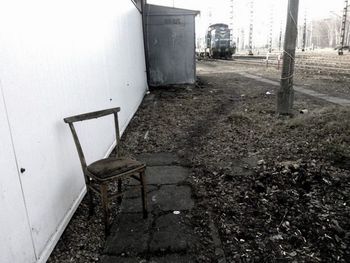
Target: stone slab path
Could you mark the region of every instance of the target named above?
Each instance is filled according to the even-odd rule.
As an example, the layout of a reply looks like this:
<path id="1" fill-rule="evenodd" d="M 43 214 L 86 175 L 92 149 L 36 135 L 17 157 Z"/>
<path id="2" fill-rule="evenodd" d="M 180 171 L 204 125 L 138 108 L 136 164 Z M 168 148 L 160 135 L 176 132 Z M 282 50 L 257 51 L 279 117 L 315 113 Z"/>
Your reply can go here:
<path id="1" fill-rule="evenodd" d="M 194 201 L 191 196 L 191 187 L 185 182 L 189 175 L 189 169 L 180 165 L 180 162 L 176 155 L 169 153 L 162 153 L 158 154 L 143 154 L 136 157 L 147 164 L 146 176 L 147 180 L 148 203 L 149 215 L 147 219 L 142 219 L 142 212 L 140 192 L 139 188 L 127 192 L 123 199 L 121 206 L 121 211 L 111 229 L 111 233 L 107 239 L 101 263 L 124 263 L 132 262 L 143 263 L 147 262 L 152 263 L 187 263 L 194 262 L 188 252 L 188 248 L 192 242 L 196 242 L 196 238 L 188 221 L 187 215 L 194 205 Z M 126 187 L 133 187 L 137 182 L 130 181 Z"/>

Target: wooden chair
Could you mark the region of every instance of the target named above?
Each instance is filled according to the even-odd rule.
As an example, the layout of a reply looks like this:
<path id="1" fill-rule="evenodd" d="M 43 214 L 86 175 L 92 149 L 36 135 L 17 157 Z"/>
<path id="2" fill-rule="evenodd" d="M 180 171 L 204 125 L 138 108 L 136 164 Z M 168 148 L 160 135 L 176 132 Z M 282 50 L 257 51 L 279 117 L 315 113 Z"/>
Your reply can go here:
<path id="1" fill-rule="evenodd" d="M 65 118 L 64 122 L 69 124 L 78 153 L 80 160 L 87 188 L 87 193 L 89 200 L 89 215 L 91 216 L 94 210 L 92 196 L 92 190 L 100 197 L 104 214 L 105 232 L 107 236 L 110 227 L 109 220 L 110 214 L 109 207 L 109 201 L 111 197 L 118 197 L 118 202 L 121 203 L 122 189 L 122 178 L 130 177 L 139 181 L 140 183 L 142 200 L 143 216 L 145 219 L 147 216 L 147 212 L 145 174 L 146 165 L 135 160 L 120 156 L 120 140 L 118 118 L 119 107 L 74 116 Z M 87 165 L 81 145 L 79 141 L 78 136 L 73 123 L 75 122 L 98 118 L 113 114 L 114 116 L 116 139 L 116 146 L 115 155 L 104 159 L 98 160 L 88 165 Z M 114 182 L 117 183 L 117 193 L 110 194 L 107 186 Z"/>

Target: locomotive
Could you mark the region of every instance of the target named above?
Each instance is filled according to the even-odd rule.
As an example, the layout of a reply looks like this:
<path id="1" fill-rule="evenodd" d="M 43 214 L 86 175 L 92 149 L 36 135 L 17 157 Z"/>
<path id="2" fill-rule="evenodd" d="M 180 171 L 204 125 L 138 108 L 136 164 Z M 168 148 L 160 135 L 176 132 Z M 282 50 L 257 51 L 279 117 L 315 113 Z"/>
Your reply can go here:
<path id="1" fill-rule="evenodd" d="M 230 36 L 231 32 L 227 24 L 220 23 L 216 24 L 210 25 L 207 31 L 206 40 L 207 46 L 207 53 L 209 57 L 216 58 L 231 58 L 234 53 L 235 53 L 236 49 L 235 43 L 231 43 L 231 41 Z"/>

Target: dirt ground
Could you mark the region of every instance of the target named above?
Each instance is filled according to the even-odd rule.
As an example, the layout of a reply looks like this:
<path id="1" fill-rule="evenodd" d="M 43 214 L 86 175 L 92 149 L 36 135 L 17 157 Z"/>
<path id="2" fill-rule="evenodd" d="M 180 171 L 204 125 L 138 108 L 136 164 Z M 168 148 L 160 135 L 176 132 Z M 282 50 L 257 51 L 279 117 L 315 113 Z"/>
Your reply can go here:
<path id="1" fill-rule="evenodd" d="M 145 99 L 123 136 L 124 152 L 132 156 L 144 152 L 175 152 L 188 163 L 192 170 L 191 184 L 197 205 L 190 216 L 194 229 L 202 241 L 194 246 L 193 256 L 197 262 L 217 262 L 214 245 L 210 232 L 211 218 L 219 231 L 221 243 L 227 262 L 349 262 L 350 254 L 350 148 L 350 110 L 296 93 L 294 118 L 278 117 L 275 113 L 275 87 L 239 76 L 238 72 L 247 72 L 277 78 L 278 74 L 260 67 L 237 65 L 231 62 L 203 61 L 198 63 L 198 84 L 194 87 L 172 87 L 153 89 Z M 87 204 L 83 201 L 48 262 L 93 262 L 98 260 L 103 247 L 102 227 L 98 214 L 87 223 L 86 216 Z M 326 82 L 315 74 L 303 82 L 301 76 L 295 77 L 298 84 L 308 84 L 310 88 L 326 91 L 325 86 L 343 88 L 341 92 L 330 93 L 346 96 L 347 81 Z M 306 114 L 298 113 L 307 108 Z"/>

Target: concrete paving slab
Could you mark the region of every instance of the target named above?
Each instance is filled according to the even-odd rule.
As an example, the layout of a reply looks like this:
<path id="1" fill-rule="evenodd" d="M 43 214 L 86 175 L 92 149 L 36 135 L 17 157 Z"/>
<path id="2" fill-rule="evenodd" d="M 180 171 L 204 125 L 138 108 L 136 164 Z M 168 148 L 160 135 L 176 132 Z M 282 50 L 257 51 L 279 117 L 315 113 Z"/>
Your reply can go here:
<path id="1" fill-rule="evenodd" d="M 194 205 L 194 201 L 191 197 L 191 188 L 188 186 L 182 186 L 166 185 L 161 187 L 159 191 L 156 191 L 151 194 L 152 205 L 156 205 L 159 206 L 160 210 L 165 211 L 184 210 L 188 210 L 192 209 Z"/>
<path id="2" fill-rule="evenodd" d="M 126 188 L 126 192 L 125 192 L 123 197 L 124 199 L 129 198 L 141 198 L 141 188 L 139 187 L 129 186 Z M 147 185 L 146 190 L 148 195 L 149 194 L 156 190 L 158 190 L 159 187 L 155 185 Z M 138 201 L 141 202 L 141 200 Z"/>
<path id="3" fill-rule="evenodd" d="M 187 255 L 171 254 L 172 255 L 167 255 L 163 257 L 155 257 L 150 259 L 149 262 L 150 263 L 194 263 L 195 261 L 191 259 L 191 257 Z"/>
<path id="4" fill-rule="evenodd" d="M 122 200 L 121 209 L 121 213 L 141 213 L 142 211 L 142 206 L 141 197 L 137 198 L 125 198 Z M 148 194 L 147 195 L 147 206 L 148 212 L 152 212 L 154 208 L 152 205 L 152 195 L 153 193 L 159 191 L 157 190 L 153 192 Z"/>
<path id="5" fill-rule="evenodd" d="M 194 263 L 195 261 L 191 259 L 192 258 L 188 255 L 170 254 L 171 255 L 166 255 L 162 257 L 153 257 L 148 260 L 144 259 L 140 257 L 126 257 L 106 256 L 108 255 L 103 256 L 100 260 L 101 263 Z"/>
<path id="6" fill-rule="evenodd" d="M 156 166 L 152 167 L 148 167 L 146 171 L 147 184 L 154 184 L 158 185 L 169 184 L 177 184 L 184 181 L 188 178 L 189 174 L 189 170 L 190 169 L 179 166 Z"/>
<path id="7" fill-rule="evenodd" d="M 136 156 L 136 159 L 142 162 L 146 163 L 147 166 L 162 166 L 177 165 L 181 163 L 180 159 L 178 157 L 175 153 L 166 152 L 163 152 L 159 153 L 143 153 Z"/>
<path id="8" fill-rule="evenodd" d="M 152 216 L 150 213 L 147 219 L 143 219 L 142 213 L 136 213 L 132 214 L 122 213 L 117 217 L 117 222 L 112 225 L 111 233 L 107 239 L 104 252 L 105 254 L 114 255 L 119 255 L 123 254 L 132 255 L 136 255 L 148 251 L 148 241 L 150 237 L 150 230 L 152 222 Z"/>
<path id="9" fill-rule="evenodd" d="M 141 259 L 143 258 L 134 257 L 128 258 L 130 257 L 122 257 L 110 256 L 104 255 L 100 260 L 101 263 L 141 263 L 139 262 L 144 263 L 148 262 L 148 261 Z"/>
<path id="10" fill-rule="evenodd" d="M 158 217 L 155 221 L 155 225 L 153 235 L 149 246 L 150 252 L 162 252 L 166 251 L 175 252 L 182 252 L 186 251 L 189 247 L 193 239 L 190 234 L 192 230 L 185 222 L 185 218 L 183 214 L 176 215 L 172 213 L 171 213 Z"/>
<path id="11" fill-rule="evenodd" d="M 186 180 L 188 178 L 190 171 L 189 169 L 181 166 L 151 166 L 146 168 L 146 184 L 149 185 L 175 184 L 179 183 Z M 131 186 L 135 186 L 140 184 L 138 180 L 131 179 L 130 180 L 126 182 L 126 184 Z"/>
<path id="12" fill-rule="evenodd" d="M 187 185 L 180 185 L 189 177 L 190 169 L 172 164 L 179 163 L 176 155 L 169 153 L 162 153 L 158 154 L 144 154 L 143 159 L 147 161 L 149 165 L 146 170 L 147 182 L 147 194 L 149 217 L 146 221 L 142 219 L 142 206 L 140 188 L 135 188 L 126 192 L 122 201 L 121 208 L 121 212 L 118 216 L 105 245 L 104 255 L 101 259 L 101 263 L 127 263 L 131 262 L 140 263 L 173 263 L 190 263 L 194 262 L 189 255 L 186 255 L 188 248 L 195 240 L 193 230 L 186 222 L 185 212 L 193 208 L 194 202 L 191 196 L 191 188 Z M 139 182 L 133 180 L 126 183 L 126 189 L 139 185 Z M 180 214 L 173 214 L 172 211 L 180 211 Z M 148 260 L 145 259 L 146 255 L 148 255 Z"/>
<path id="13" fill-rule="evenodd" d="M 191 188 L 188 186 L 164 185 L 157 190 L 150 192 L 147 196 L 148 203 L 148 207 L 149 211 L 159 210 L 164 211 L 185 210 L 189 210 L 193 208 L 194 202 L 191 197 Z M 122 213 L 133 213 L 142 211 L 142 204 L 139 198 L 125 198 L 122 203 L 121 208 Z"/>
<path id="14" fill-rule="evenodd" d="M 146 172 L 146 183 L 152 185 L 175 184 L 179 183 L 187 179 L 189 175 L 190 172 L 188 168 L 183 167 L 179 166 L 150 166 L 152 167 L 147 167 Z M 137 181 L 132 179 L 126 184 L 131 185 L 137 185 L 141 184 Z"/>

